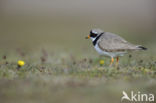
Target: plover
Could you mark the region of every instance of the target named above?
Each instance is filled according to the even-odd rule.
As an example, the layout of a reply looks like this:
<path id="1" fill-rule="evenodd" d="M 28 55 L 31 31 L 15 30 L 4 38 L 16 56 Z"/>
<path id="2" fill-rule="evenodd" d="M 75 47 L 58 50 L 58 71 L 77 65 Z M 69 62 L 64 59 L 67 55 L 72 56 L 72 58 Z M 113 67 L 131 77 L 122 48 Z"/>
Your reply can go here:
<path id="1" fill-rule="evenodd" d="M 91 39 L 94 46 L 94 47 L 99 54 L 102 55 L 106 56 L 111 57 L 111 61 L 110 66 L 113 64 L 114 60 L 114 58 L 116 58 L 116 62 L 118 65 L 119 57 L 121 56 L 125 56 L 123 55 L 131 51 L 143 50 L 147 50 L 148 49 L 143 46 L 139 45 L 135 45 L 130 43 L 121 37 L 116 34 L 108 32 L 105 32 L 100 29 L 92 29 L 90 32 L 90 33 L 86 39 Z"/>

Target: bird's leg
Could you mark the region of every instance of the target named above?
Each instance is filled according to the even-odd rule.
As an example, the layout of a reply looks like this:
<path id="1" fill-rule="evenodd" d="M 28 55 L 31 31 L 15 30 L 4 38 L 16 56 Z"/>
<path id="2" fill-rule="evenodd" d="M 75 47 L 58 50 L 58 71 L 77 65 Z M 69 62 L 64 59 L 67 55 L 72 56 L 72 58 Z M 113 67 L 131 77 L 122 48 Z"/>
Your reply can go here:
<path id="1" fill-rule="evenodd" d="M 111 61 L 111 62 L 109 66 L 113 66 L 112 65 L 114 61 L 114 58 L 112 56 Z"/>
<path id="2" fill-rule="evenodd" d="M 119 57 L 117 57 L 116 60 L 116 69 L 118 67 L 119 61 Z"/>

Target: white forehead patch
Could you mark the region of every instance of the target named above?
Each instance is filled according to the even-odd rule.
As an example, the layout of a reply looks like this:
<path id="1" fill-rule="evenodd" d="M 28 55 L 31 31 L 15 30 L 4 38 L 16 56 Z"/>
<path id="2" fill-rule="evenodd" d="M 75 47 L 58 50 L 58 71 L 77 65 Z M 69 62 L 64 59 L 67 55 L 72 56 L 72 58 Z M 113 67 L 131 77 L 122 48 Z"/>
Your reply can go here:
<path id="1" fill-rule="evenodd" d="M 93 30 L 92 33 L 97 34 L 97 32 Z"/>

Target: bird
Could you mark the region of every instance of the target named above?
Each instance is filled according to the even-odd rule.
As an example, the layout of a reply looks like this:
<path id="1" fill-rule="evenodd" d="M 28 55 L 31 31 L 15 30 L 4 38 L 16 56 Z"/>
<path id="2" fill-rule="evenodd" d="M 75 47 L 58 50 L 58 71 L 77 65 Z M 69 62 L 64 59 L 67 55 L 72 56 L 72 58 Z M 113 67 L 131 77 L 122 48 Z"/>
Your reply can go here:
<path id="1" fill-rule="evenodd" d="M 111 67 L 114 62 L 114 58 L 116 58 L 116 65 L 118 65 L 119 59 L 119 57 L 123 56 L 128 53 L 133 51 L 146 50 L 147 50 L 147 48 L 141 45 L 136 45 L 131 43 L 127 41 L 123 38 L 116 34 L 109 32 L 105 32 L 102 30 L 98 28 L 97 28 L 95 29 L 90 30 L 90 34 L 85 38 L 87 39 L 91 39 L 92 41 L 92 43 L 96 51 L 101 55 L 103 55 L 111 58 L 111 60 L 110 65 Z"/>

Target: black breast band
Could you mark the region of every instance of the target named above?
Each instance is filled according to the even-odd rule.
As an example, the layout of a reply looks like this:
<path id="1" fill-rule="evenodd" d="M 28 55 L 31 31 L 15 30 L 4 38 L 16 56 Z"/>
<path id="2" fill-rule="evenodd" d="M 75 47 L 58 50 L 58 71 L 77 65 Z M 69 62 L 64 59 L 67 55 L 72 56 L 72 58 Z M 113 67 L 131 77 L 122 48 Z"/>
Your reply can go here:
<path id="1" fill-rule="evenodd" d="M 98 36 L 97 35 L 96 39 L 92 42 L 94 46 L 95 46 L 97 42 L 102 35 L 103 33 L 104 35 L 104 32 L 102 33 Z"/>

